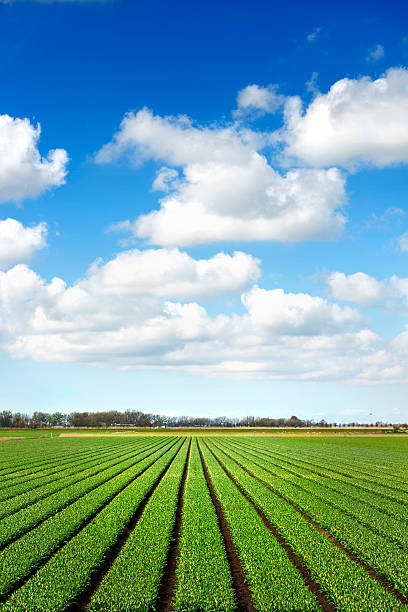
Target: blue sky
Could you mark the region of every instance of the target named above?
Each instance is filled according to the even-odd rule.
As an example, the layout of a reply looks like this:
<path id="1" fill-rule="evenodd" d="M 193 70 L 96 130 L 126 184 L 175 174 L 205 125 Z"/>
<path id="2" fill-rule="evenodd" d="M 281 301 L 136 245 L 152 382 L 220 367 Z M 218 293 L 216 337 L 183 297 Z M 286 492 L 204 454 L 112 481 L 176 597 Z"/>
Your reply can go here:
<path id="1" fill-rule="evenodd" d="M 57 410 L 137 409 L 168 414 L 297 416 L 339 421 L 408 419 L 405 397 L 408 378 L 408 208 L 407 203 L 408 119 L 408 10 L 405 2 L 287 3 L 281 6 L 265 2 L 154 3 L 142 5 L 129 0 L 0 1 L 0 282 L 1 406 L 17 411 Z"/>

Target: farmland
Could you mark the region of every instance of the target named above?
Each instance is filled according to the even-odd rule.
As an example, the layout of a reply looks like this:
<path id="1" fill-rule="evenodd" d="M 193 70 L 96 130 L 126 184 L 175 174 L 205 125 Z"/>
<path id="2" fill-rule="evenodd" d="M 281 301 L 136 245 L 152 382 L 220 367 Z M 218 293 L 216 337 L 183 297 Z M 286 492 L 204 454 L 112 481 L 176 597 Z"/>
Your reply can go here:
<path id="1" fill-rule="evenodd" d="M 377 611 L 408 610 L 408 439 L 403 437 L 280 437 L 225 435 L 184 435 L 73 437 L 41 438 L 0 442 L 0 611 L 58 611 L 209 610 Z"/>

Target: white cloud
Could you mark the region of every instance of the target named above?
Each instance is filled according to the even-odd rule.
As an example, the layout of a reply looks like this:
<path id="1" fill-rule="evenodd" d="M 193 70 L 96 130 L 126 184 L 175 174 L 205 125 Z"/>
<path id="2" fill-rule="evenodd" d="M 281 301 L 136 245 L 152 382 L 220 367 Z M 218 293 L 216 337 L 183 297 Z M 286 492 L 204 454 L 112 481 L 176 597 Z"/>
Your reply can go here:
<path id="1" fill-rule="evenodd" d="M 221 252 L 209 259 L 195 260 L 187 254 L 176 249 L 151 249 L 143 251 L 136 250 L 124 251 L 104 265 L 98 262 L 91 267 L 88 277 L 78 283 L 78 287 L 91 295 L 140 296 L 152 296 L 170 299 L 206 299 L 221 294 L 239 293 L 258 280 L 260 276 L 259 260 L 242 252 L 235 252 L 232 256 Z"/>
<path id="2" fill-rule="evenodd" d="M 284 102 L 285 98 L 283 95 L 277 93 L 278 86 L 274 85 L 263 87 L 253 84 L 246 87 L 239 92 L 237 98 L 237 109 L 234 114 L 237 116 L 244 115 L 256 111 L 260 111 L 273 114 L 281 107 Z"/>
<path id="3" fill-rule="evenodd" d="M 319 93 L 319 89 L 317 83 L 317 81 L 319 74 L 318 72 L 314 71 L 311 76 L 309 80 L 306 83 L 306 87 L 307 91 L 313 93 L 313 94 L 317 94 Z"/>
<path id="4" fill-rule="evenodd" d="M 153 252 L 130 251 L 105 264 L 94 264 L 85 278 L 70 286 L 57 277 L 48 283 L 25 265 L 20 264 L 0 274 L 0 343 L 13 358 L 30 358 L 42 361 L 65 361 L 129 368 L 155 368 L 180 370 L 213 376 L 279 380 L 337 380 L 367 384 L 408 380 L 408 343 L 403 333 L 388 345 L 369 329 L 356 309 L 340 306 L 318 296 L 286 293 L 281 289 L 267 290 L 255 287 L 244 292 L 241 299 L 246 310 L 244 314 L 231 313 L 212 316 L 199 303 L 177 298 L 182 295 L 208 297 L 212 292 L 213 267 L 220 292 L 232 286 L 226 278 L 232 264 L 223 254 L 205 262 L 193 261 L 176 251 L 167 253 L 177 272 L 169 273 L 170 266 L 163 263 L 162 252 L 156 260 Z M 234 281 L 234 289 L 243 283 Z"/>
<path id="5" fill-rule="evenodd" d="M 17 263 L 29 261 L 36 251 L 42 249 L 46 246 L 47 228 L 46 223 L 41 223 L 33 227 L 24 227 L 19 221 L 9 218 L 4 220 L 0 220 L 0 269 L 6 268 Z"/>
<path id="6" fill-rule="evenodd" d="M 334 299 L 356 303 L 365 306 L 372 306 L 384 300 L 385 294 L 385 287 L 384 282 L 377 281 L 376 279 L 364 273 L 360 272 L 347 276 L 343 273 L 339 272 L 334 272 L 329 275 L 327 281 L 331 290 L 331 294 Z"/>
<path id="7" fill-rule="evenodd" d="M 383 57 L 384 57 L 385 53 L 384 48 L 381 44 L 378 44 L 370 50 L 366 58 L 367 61 L 377 61 Z"/>
<path id="8" fill-rule="evenodd" d="M 343 79 L 335 83 L 326 94 L 317 95 L 303 113 L 300 97 L 288 98 L 285 104 L 285 127 L 281 134 L 286 144 L 285 154 L 289 158 L 294 158 L 303 163 L 314 166 L 329 166 L 333 165 L 348 166 L 364 163 L 382 167 L 390 164 L 408 162 L 408 106 L 406 102 L 408 95 L 408 70 L 404 68 L 391 68 L 383 77 L 373 81 L 368 76 L 357 79 Z"/>
<path id="9" fill-rule="evenodd" d="M 405 215 L 405 211 L 400 208 L 396 207 L 387 207 L 383 213 L 379 215 L 375 213 L 372 213 L 370 218 L 365 222 L 364 226 L 366 230 L 373 228 L 380 230 L 382 229 L 391 223 L 398 223 L 400 219 L 399 218 Z"/>
<path id="10" fill-rule="evenodd" d="M 285 293 L 282 289 L 266 290 L 255 287 L 242 296 L 242 300 L 248 311 L 255 326 L 260 326 L 266 329 L 282 335 L 300 335 L 305 336 L 331 334 L 360 328 L 362 320 L 360 314 L 350 307 L 340 308 L 337 304 L 333 304 L 320 297 L 302 293 L 295 294 L 291 293 Z"/>
<path id="11" fill-rule="evenodd" d="M 39 125 L 33 126 L 28 119 L 13 118 L 7 115 L 0 115 L 0 203 L 12 200 L 18 201 L 28 197 L 35 197 L 48 188 L 59 186 L 65 182 L 66 168 L 68 158 L 65 149 L 57 149 L 49 151 L 47 158 L 41 157 L 38 147 L 41 129 Z"/>
<path id="12" fill-rule="evenodd" d="M 131 228 L 136 236 L 147 239 L 150 243 L 166 246 L 183 246 L 227 240 L 273 240 L 285 242 L 319 239 L 331 239 L 341 234 L 345 223 L 341 208 L 345 201 L 344 178 L 338 170 L 295 169 L 283 175 L 276 172 L 260 152 L 267 142 L 267 135 L 241 129 L 236 126 L 218 127 L 197 127 L 187 118 L 157 117 L 145 109 L 135 114 L 129 114 L 123 120 L 119 131 L 112 140 L 97 153 L 96 160 L 101 163 L 108 163 L 126 156 L 136 163 L 149 158 L 182 168 L 183 172 L 179 177 L 167 167 L 161 170 L 154 184 L 154 188 L 163 188 L 169 192 L 160 202 L 160 209 L 140 217 L 132 224 L 126 221 L 122 228 Z"/>
<path id="13" fill-rule="evenodd" d="M 98 163 L 109 163 L 125 157 L 136 163 L 149 159 L 160 161 L 176 166 L 205 163 L 210 159 L 214 162 L 222 162 L 227 159 L 231 163 L 241 164 L 247 162 L 250 158 L 252 149 L 245 140 L 248 139 L 254 145 L 262 146 L 265 141 L 259 135 L 248 132 L 241 133 L 234 126 L 220 127 L 205 127 L 195 126 L 189 118 L 184 116 L 174 117 L 162 117 L 153 115 L 149 109 L 144 108 L 136 113 L 128 113 L 122 120 L 119 131 L 115 134 L 111 142 L 107 144 L 96 154 L 95 158 Z"/>
<path id="14" fill-rule="evenodd" d="M 366 307 L 379 306 L 383 306 L 387 308 L 395 308 L 402 300 L 404 308 L 408 308 L 408 278 L 400 278 L 394 275 L 387 279 L 380 281 L 362 272 L 358 272 L 347 276 L 343 273 L 339 272 L 333 272 L 328 276 L 327 281 L 331 291 L 331 295 L 334 299 L 344 301 L 355 303 Z"/>

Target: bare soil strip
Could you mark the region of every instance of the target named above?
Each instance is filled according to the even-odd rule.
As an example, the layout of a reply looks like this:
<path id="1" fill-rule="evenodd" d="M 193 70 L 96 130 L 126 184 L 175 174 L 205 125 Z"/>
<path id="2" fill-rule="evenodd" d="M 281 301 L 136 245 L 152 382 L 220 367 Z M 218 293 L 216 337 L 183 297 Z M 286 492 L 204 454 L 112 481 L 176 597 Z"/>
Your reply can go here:
<path id="1" fill-rule="evenodd" d="M 92 597 L 99 587 L 103 579 L 110 569 L 123 548 L 135 527 L 152 495 L 179 453 L 183 445 L 181 445 L 179 449 L 171 461 L 163 470 L 142 501 L 134 514 L 114 544 L 107 553 L 102 564 L 92 572 L 89 584 L 81 594 L 77 596 L 76 601 L 67 608 L 67 612 L 86 612 Z"/>
<path id="2" fill-rule="evenodd" d="M 110 498 L 100 506 L 77 528 L 59 545 L 55 548 L 53 552 L 37 563 L 35 567 L 23 578 L 16 582 L 14 584 L 8 592 L 0 596 L 0 604 L 5 602 L 12 594 L 20 588 L 42 567 L 55 555 L 62 549 L 69 540 L 71 540 L 95 518 L 103 509 L 107 507 L 109 503 L 127 487 L 129 486 L 164 455 L 162 455 L 156 459 L 133 479 L 127 484 L 122 487 Z M 26 534 L 21 534 L 7 544 L 4 548 L 23 536 Z M 48 519 L 44 519 L 38 523 L 31 529 L 24 533 L 26 533 L 37 527 Z M 166 452 L 172 448 L 177 442 L 166 448 Z"/>
<path id="3" fill-rule="evenodd" d="M 224 471 L 241 493 L 254 508 L 266 526 L 271 532 L 285 551 L 290 560 L 302 576 L 306 584 L 315 597 L 324 612 L 334 612 L 337 610 L 322 590 L 320 586 L 312 577 L 309 571 L 296 554 L 291 547 L 276 529 L 274 526 L 264 514 L 249 497 L 236 481 L 232 475 L 210 448 L 206 445 L 208 449 Z"/>
<path id="4" fill-rule="evenodd" d="M 366 570 L 368 574 L 376 580 L 390 593 L 403 604 L 408 606 L 408 599 L 385 578 L 369 565 L 363 561 L 354 553 L 342 544 L 328 531 L 320 525 L 311 517 L 298 508 L 294 503 L 287 499 L 258 477 L 253 474 L 236 460 L 223 450 L 227 456 L 243 469 L 248 475 L 256 480 L 275 495 L 284 501 L 295 510 L 321 533 L 325 535 L 334 545 L 340 549 L 351 559 Z"/>
<path id="5" fill-rule="evenodd" d="M 183 499 L 191 447 L 191 441 L 190 439 L 188 451 L 179 490 L 177 503 L 175 520 L 166 562 L 164 569 L 162 578 L 155 605 L 155 609 L 164 612 L 171 612 L 176 582 L 176 572 L 182 521 Z"/>
<path id="6" fill-rule="evenodd" d="M 240 612 L 247 611 L 251 612 L 255 611 L 250 590 L 246 580 L 245 576 L 238 554 L 236 550 L 228 524 L 222 511 L 221 505 L 215 493 L 201 450 L 199 443 L 198 448 L 205 477 L 211 498 L 216 512 L 219 528 L 222 536 L 231 575 L 236 598 L 238 605 L 237 610 Z"/>
<path id="7" fill-rule="evenodd" d="M 280 433 L 274 432 L 257 432 L 256 429 L 252 432 L 246 432 L 226 431 L 221 433 L 209 431 L 197 432 L 198 431 L 180 433 L 176 431 L 172 432 L 163 431 L 157 432 L 148 431 L 144 432 L 134 432 L 130 431 L 126 432 L 98 433 L 63 433 L 59 434 L 58 438 L 77 437 L 107 437 L 126 436 L 130 437 L 163 436 L 197 436 L 204 437 L 208 436 L 215 437 L 223 437 L 227 436 L 240 437 L 326 437 L 388 437 L 386 438 L 403 437 L 408 438 L 408 434 L 404 433 L 398 434 L 354 432 L 352 433 L 347 432 L 343 433 L 319 432 Z"/>
<path id="8" fill-rule="evenodd" d="M 18 440 L 31 439 L 35 439 L 31 436 L 24 436 L 20 437 L 14 436 L 16 437 L 0 437 L 0 441 Z"/>

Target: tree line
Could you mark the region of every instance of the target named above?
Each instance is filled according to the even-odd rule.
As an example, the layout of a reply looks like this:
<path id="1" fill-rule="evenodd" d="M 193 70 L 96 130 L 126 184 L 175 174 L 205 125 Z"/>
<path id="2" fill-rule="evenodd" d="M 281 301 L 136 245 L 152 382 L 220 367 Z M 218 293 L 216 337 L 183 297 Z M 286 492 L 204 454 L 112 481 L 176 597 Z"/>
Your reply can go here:
<path id="1" fill-rule="evenodd" d="M 69 427 L 88 427 L 95 428 L 132 426 L 137 427 L 246 427 L 325 427 L 345 425 L 350 427 L 357 426 L 369 426 L 373 424 L 355 423 L 328 423 L 324 420 L 318 421 L 301 419 L 294 415 L 289 418 L 276 418 L 247 416 L 243 418 L 234 418 L 222 416 L 214 418 L 204 417 L 174 416 L 168 416 L 156 414 L 148 414 L 138 411 L 128 411 L 122 412 L 113 410 L 106 412 L 73 412 L 69 414 L 64 414 L 60 412 L 49 413 L 37 411 L 30 415 L 19 413 L 13 413 L 8 410 L 0 412 L 0 427 L 15 428 Z M 386 426 L 391 424 L 376 422 L 375 426 Z"/>

